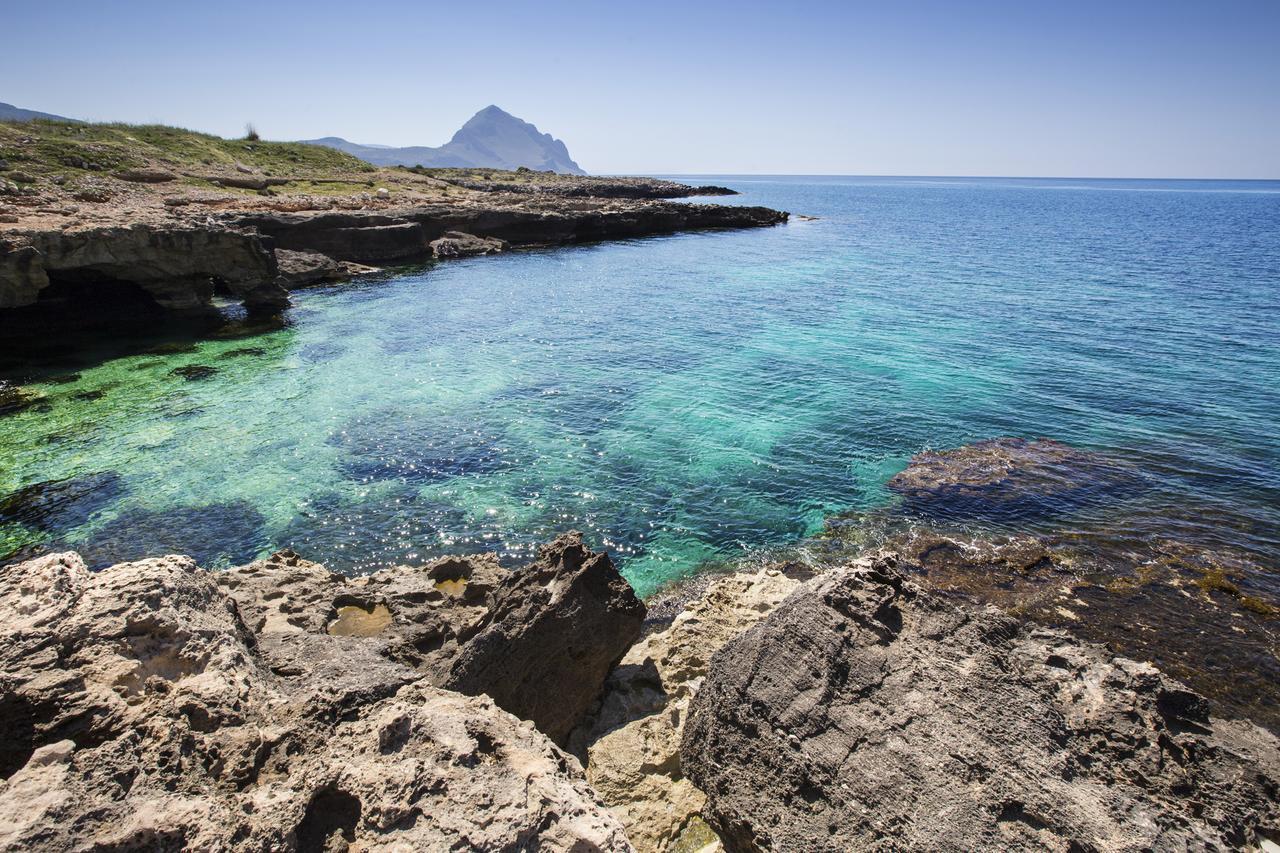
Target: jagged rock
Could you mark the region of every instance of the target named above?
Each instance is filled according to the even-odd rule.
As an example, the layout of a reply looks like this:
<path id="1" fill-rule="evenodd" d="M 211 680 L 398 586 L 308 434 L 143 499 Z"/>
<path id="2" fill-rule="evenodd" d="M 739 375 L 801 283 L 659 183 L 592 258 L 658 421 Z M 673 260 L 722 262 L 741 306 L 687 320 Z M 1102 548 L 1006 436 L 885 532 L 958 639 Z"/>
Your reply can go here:
<path id="1" fill-rule="evenodd" d="M 80 851 L 89 849 L 506 850 L 532 845 L 553 850 L 630 850 L 620 826 L 587 785 L 576 762 L 537 731 L 482 697 L 467 697 L 432 687 L 419 671 L 386 657 L 358 635 L 312 634 L 304 670 L 279 674 L 268 645 L 273 634 L 304 629 L 241 611 L 216 574 L 199 570 L 188 558 L 168 557 L 123 564 L 92 574 L 74 554 L 58 554 L 6 568 L 0 579 L 0 848 Z"/>
<path id="2" fill-rule="evenodd" d="M 264 653 L 278 672 L 304 671 L 312 665 L 314 644 L 336 633 L 368 637 L 364 643 L 382 656 L 427 674 L 431 684 L 470 695 L 487 694 L 501 707 L 531 722 L 560 743 L 594 703 L 610 669 L 639 635 L 645 608 L 605 554 L 591 553 L 576 533 L 564 535 L 540 549 L 537 560 L 513 572 L 502 568 L 493 555 L 442 558 L 420 568 L 398 567 L 355 579 L 334 574 L 289 552 L 220 574 L 217 579 L 237 601 L 252 626 L 261 633 Z"/>
<path id="3" fill-rule="evenodd" d="M 1239 849 L 1280 832 L 1280 746 L 1274 736 L 1251 724 L 1212 718 L 1203 699 L 1148 665 L 1111 656 L 1105 649 L 1007 616 L 997 609 L 960 606 L 924 592 L 896 570 L 892 557 L 883 556 L 826 573 L 800 588 L 759 625 L 729 643 L 715 656 L 685 726 L 680 758 L 685 772 L 708 796 L 706 815 L 730 849 L 1056 850 Z"/>
<path id="4" fill-rule="evenodd" d="M 888 488 L 904 496 L 905 510 L 935 517 L 1016 521 L 1031 517 L 1057 515 L 1094 501 L 1114 498 L 1120 492 L 1138 487 L 1140 477 L 1127 466 L 1098 452 L 1084 451 L 1050 439 L 996 438 L 942 451 L 928 451 L 915 455 L 906 469 L 888 480 Z"/>
<path id="5" fill-rule="evenodd" d="M 319 253 L 277 249 L 275 254 L 282 282 L 287 289 L 322 282 L 336 281 L 346 277 L 346 272 L 338 262 L 327 256 Z"/>
<path id="6" fill-rule="evenodd" d="M 584 757 L 588 780 L 621 821 L 638 851 L 665 851 L 699 824 L 705 797 L 680 771 L 679 746 L 688 704 L 706 672 L 711 655 L 731 639 L 746 630 L 774 609 L 799 583 L 775 568 L 715 578 L 700 597 L 688 604 L 666 629 L 648 635 L 630 649 L 609 677 L 598 709 L 570 736 L 570 750 Z"/>
<path id="7" fill-rule="evenodd" d="M 496 238 L 483 238 L 460 231 L 450 231 L 430 243 L 432 254 L 438 258 L 454 258 L 481 255 L 504 251 L 508 248 L 506 241 Z"/>

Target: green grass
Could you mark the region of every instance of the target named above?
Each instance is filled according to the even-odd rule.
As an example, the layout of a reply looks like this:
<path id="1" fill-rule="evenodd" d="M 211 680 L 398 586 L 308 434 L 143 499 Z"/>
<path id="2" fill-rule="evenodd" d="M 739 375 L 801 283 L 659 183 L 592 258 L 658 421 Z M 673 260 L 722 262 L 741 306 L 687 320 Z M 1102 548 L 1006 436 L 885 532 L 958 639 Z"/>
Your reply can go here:
<path id="1" fill-rule="evenodd" d="M 225 171 L 239 162 L 273 176 L 308 178 L 375 172 L 377 168 L 358 158 L 335 149 L 292 142 L 251 141 L 246 139 L 225 139 L 205 133 L 160 125 L 84 124 L 39 120 L 28 123 L 0 123 L 0 159 L 8 160 L 12 168 L 43 174 L 105 172 L 140 166 L 148 162 L 179 171 Z"/>

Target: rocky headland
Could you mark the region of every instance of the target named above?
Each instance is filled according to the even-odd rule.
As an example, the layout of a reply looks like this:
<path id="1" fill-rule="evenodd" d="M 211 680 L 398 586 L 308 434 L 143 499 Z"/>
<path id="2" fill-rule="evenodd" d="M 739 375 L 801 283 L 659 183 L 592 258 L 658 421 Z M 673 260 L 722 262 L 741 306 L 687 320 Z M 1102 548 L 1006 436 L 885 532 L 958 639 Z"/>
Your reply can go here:
<path id="1" fill-rule="evenodd" d="M 62 324 L 110 322 L 111 313 L 190 312 L 207 308 L 216 293 L 234 297 L 253 310 L 274 311 L 288 304 L 289 289 L 371 271 L 370 265 L 398 264 L 532 247 L 700 230 L 767 226 L 787 221 L 787 214 L 766 208 L 669 202 L 665 199 L 730 192 L 718 187 L 693 187 L 659 179 L 568 176 L 528 170 L 379 168 L 339 151 L 307 144 L 224 139 L 172 128 L 33 121 L 0 125 L 0 325 L 13 330 L 52 320 Z"/>

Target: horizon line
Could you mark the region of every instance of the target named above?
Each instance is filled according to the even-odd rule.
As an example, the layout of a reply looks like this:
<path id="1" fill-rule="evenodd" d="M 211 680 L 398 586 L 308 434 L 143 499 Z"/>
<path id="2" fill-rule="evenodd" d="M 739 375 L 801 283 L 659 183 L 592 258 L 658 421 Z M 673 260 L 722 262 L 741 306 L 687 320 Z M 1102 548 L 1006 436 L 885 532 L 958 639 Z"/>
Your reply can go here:
<path id="1" fill-rule="evenodd" d="M 861 178 L 891 178 L 969 180 L 1059 180 L 1136 181 L 1233 182 L 1280 182 L 1280 177 L 1251 177 L 1247 178 L 1233 177 L 1181 177 L 1030 175 L 966 175 L 920 174 L 828 173 L 744 172 L 687 172 L 659 171 L 652 174 L 659 176 L 682 177 L 838 177 Z M 635 173 L 617 172 L 588 173 L 593 177 L 632 177 Z"/>

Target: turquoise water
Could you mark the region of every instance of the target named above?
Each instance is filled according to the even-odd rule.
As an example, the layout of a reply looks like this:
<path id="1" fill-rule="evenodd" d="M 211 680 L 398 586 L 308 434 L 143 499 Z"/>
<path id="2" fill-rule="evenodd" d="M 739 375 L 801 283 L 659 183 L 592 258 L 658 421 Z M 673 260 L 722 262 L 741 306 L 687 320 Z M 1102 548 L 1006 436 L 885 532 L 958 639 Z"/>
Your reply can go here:
<path id="1" fill-rule="evenodd" d="M 89 341 L 9 358 L 3 373 L 46 395 L 48 405 L 0 418 L 0 493 L 74 478 L 0 517 L 0 556 L 71 545 L 100 565 L 153 552 L 186 552 L 211 565 L 236 564 L 285 545 L 346 573 L 453 552 L 491 549 L 516 562 L 557 531 L 575 527 L 612 552 L 642 593 L 706 565 L 794 541 L 818 530 L 826 516 L 885 504 L 885 481 L 916 452 L 1001 435 L 1046 436 L 1130 458 L 1151 477 L 1139 510 L 1176 517 L 1182 534 L 1243 549 L 1264 568 L 1280 562 L 1280 183 L 958 179 L 712 178 L 742 191 L 731 203 L 764 204 L 819 218 L 763 230 L 682 235 L 456 261 L 296 294 L 283 329 L 192 341 L 186 352 L 147 352 L 159 339 Z M 216 371 L 192 380 L 172 372 L 194 364 Z M 1090 510 L 1108 518 L 1135 509 L 1117 506 Z"/>

